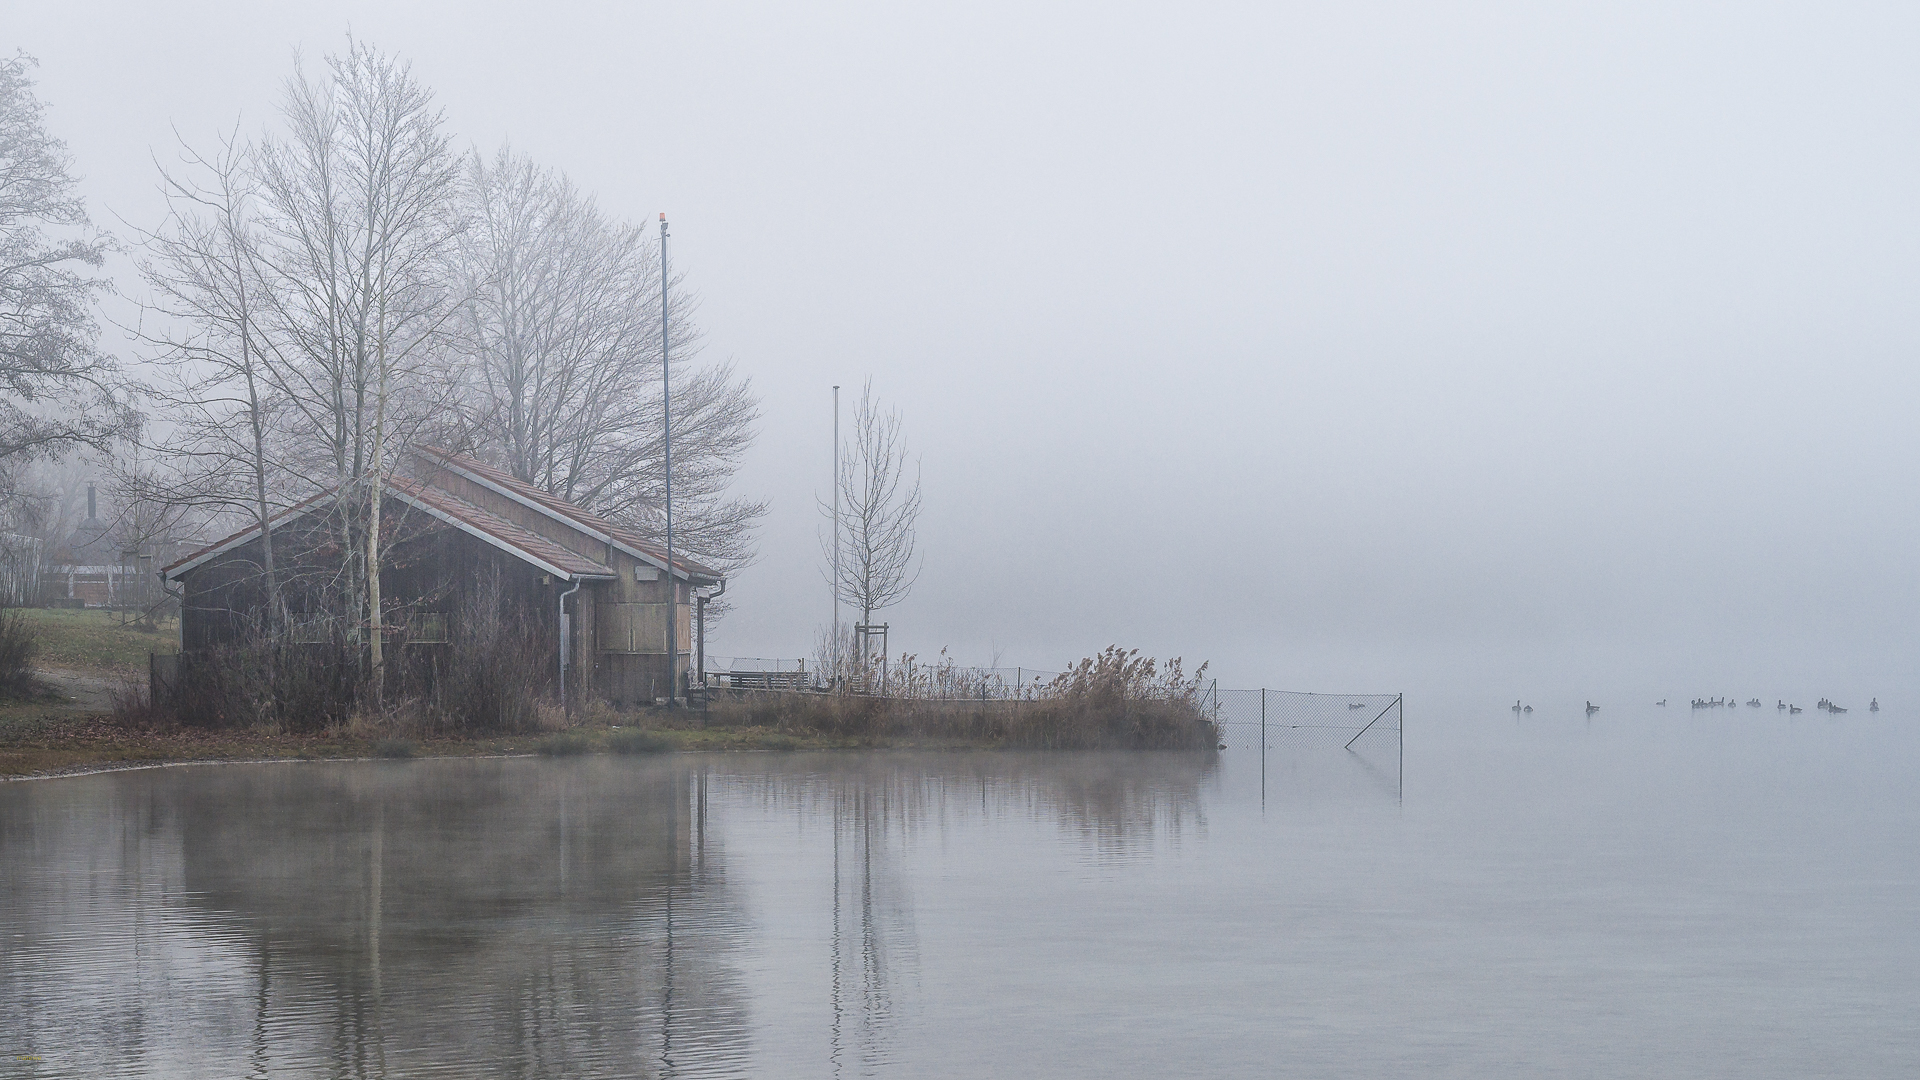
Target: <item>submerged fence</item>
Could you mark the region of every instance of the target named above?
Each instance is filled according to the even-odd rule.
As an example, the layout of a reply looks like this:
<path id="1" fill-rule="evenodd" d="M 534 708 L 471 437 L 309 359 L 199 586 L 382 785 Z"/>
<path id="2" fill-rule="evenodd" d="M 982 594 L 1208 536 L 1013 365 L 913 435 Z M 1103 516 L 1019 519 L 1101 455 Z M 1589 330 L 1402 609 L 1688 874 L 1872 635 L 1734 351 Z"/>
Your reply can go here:
<path id="1" fill-rule="evenodd" d="M 1398 760 L 1403 751 L 1403 700 L 1400 694 L 1372 695 L 1336 695 L 1269 690 L 1214 690 L 1207 691 L 1206 710 L 1220 732 L 1221 745 L 1227 750 L 1253 750 L 1339 748 L 1371 752 L 1390 751 Z"/>

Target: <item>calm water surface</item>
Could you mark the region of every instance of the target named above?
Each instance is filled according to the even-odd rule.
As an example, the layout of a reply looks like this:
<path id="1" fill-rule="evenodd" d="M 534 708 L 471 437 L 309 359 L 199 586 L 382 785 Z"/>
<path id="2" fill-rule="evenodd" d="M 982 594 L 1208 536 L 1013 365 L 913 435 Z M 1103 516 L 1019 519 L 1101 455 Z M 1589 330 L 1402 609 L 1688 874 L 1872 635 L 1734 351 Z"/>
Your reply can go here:
<path id="1" fill-rule="evenodd" d="M 725 1076 L 1909 1076 L 1920 1069 L 1920 716 L 1777 717 L 1772 709 L 1692 714 L 1684 708 L 1512 719 L 1502 712 L 1411 719 L 1403 783 L 1393 750 L 1275 749 L 1267 759 L 1235 747 L 1215 761 L 1163 755 L 821 754 L 184 767 L 0 785 L 0 1077 Z"/>

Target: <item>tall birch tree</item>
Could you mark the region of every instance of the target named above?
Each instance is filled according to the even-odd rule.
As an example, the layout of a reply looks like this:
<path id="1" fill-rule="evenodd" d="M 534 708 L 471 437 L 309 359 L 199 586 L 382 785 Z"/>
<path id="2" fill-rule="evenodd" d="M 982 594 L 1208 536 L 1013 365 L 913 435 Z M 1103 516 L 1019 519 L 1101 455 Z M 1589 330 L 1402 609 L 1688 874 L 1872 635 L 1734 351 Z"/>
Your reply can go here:
<path id="1" fill-rule="evenodd" d="M 359 561 L 352 581 L 355 608 L 365 613 L 369 697 L 378 705 L 384 681 L 383 611 L 380 593 L 382 477 L 401 434 L 434 413 L 433 395 L 424 378 L 458 299 L 450 287 L 448 262 L 461 228 L 458 206 L 462 175 L 441 110 L 405 64 L 352 40 L 343 54 L 328 57 L 323 79 L 298 74 L 288 83 L 282 108 L 285 132 L 265 139 L 258 149 L 262 298 L 265 308 L 266 373 L 291 414 L 292 450 L 307 450 L 307 467 L 331 471 L 331 484 L 356 495 L 361 509 L 346 516 L 346 545 Z"/>

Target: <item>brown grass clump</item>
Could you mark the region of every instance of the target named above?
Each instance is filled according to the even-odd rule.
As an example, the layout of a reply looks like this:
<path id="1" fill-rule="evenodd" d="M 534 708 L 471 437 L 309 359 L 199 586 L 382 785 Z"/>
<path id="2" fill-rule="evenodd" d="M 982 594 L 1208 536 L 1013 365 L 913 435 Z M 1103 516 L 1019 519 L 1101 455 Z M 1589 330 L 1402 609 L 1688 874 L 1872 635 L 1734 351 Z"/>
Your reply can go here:
<path id="1" fill-rule="evenodd" d="M 788 734 L 815 735 L 864 742 L 901 739 L 962 742 L 1042 749 L 1213 749 L 1217 734 L 1202 709 L 1200 688 L 1205 665 L 1189 679 L 1177 658 L 1164 665 L 1115 646 L 1087 659 L 1027 696 L 1016 698 L 843 694 L 795 692 L 750 692 L 715 697 L 706 719 L 711 726 L 765 728 Z"/>

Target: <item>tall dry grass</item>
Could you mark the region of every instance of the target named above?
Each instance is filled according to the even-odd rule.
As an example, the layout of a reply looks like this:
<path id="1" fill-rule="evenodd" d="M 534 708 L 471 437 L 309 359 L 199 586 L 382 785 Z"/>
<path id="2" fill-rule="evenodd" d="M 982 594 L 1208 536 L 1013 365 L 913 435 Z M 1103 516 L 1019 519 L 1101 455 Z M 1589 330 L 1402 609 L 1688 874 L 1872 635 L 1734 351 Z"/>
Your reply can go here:
<path id="1" fill-rule="evenodd" d="M 1116 646 L 1083 660 L 1048 683 L 1013 698 L 989 696 L 985 688 L 960 684 L 940 667 L 923 668 L 913 677 L 890 681 L 888 694 L 753 691 L 716 696 L 709 707 L 708 724 L 715 726 L 759 726 L 791 734 L 870 740 L 910 739 L 966 742 L 1039 749 L 1213 749 L 1217 734 L 1202 708 L 1201 686 L 1205 665 L 1189 678 L 1178 659 L 1163 664 Z"/>

